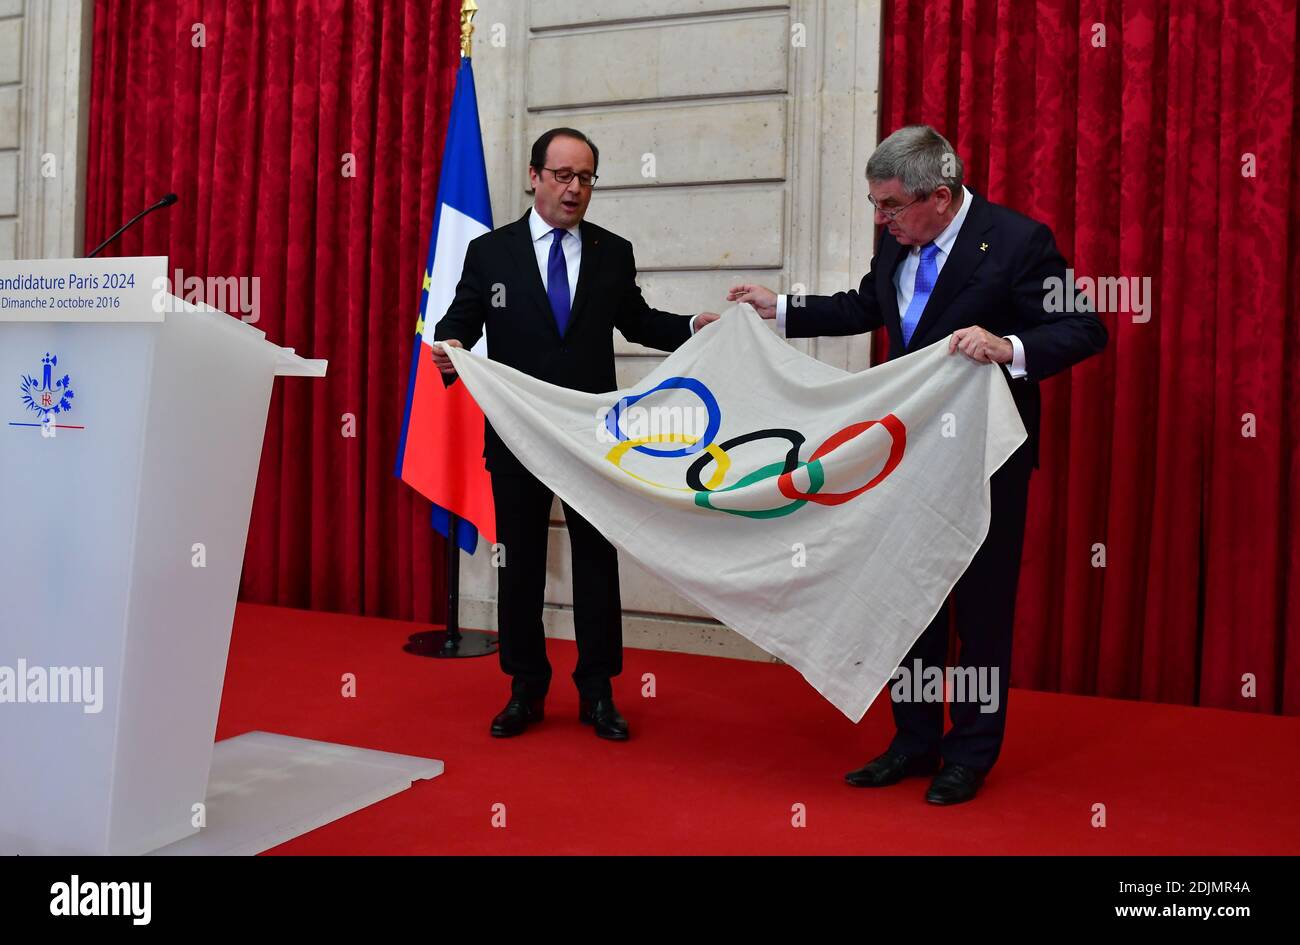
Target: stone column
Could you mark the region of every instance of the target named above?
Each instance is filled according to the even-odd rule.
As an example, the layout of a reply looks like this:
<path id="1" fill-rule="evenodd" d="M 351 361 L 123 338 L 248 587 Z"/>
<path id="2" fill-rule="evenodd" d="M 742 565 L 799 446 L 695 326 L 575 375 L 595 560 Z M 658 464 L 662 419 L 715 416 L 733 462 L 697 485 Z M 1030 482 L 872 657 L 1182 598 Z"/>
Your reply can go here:
<path id="1" fill-rule="evenodd" d="M 40 258 L 80 256 L 83 246 L 87 133 L 93 0 L 16 0 L 0 0 L 0 258 Z"/>

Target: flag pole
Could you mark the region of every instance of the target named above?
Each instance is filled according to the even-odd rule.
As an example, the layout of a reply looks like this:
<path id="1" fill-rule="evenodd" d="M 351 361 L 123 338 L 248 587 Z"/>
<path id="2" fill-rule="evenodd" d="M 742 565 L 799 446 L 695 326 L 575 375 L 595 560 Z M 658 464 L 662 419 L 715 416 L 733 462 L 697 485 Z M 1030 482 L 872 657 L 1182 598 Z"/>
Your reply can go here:
<path id="1" fill-rule="evenodd" d="M 410 636 L 403 648 L 407 653 L 441 659 L 467 658 L 493 654 L 498 650 L 498 634 L 480 630 L 461 631 L 459 621 L 460 547 L 458 537 L 460 517 L 449 510 L 446 551 L 447 616 L 445 630 L 419 632 Z M 472 51 L 473 18 L 478 11 L 476 0 L 462 0 L 460 12 L 460 46 L 462 59 L 470 58 Z"/>

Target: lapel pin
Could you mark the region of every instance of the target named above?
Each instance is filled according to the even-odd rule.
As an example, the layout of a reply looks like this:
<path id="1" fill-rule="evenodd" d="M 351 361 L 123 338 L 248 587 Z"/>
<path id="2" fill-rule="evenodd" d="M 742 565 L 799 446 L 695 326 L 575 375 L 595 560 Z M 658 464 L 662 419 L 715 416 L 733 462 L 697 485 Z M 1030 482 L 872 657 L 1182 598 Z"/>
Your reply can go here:
<path id="1" fill-rule="evenodd" d="M 987 251 L 988 245 L 988 243 L 984 242 L 982 244 L 981 242 L 980 247 L 979 247 L 981 251 Z"/>

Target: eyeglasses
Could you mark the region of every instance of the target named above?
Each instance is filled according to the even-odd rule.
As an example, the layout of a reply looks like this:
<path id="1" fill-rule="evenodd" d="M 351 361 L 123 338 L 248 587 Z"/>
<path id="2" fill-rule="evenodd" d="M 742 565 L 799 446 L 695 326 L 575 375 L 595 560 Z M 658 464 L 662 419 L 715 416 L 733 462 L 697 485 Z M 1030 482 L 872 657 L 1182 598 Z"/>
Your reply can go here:
<path id="1" fill-rule="evenodd" d="M 558 183 L 565 184 L 571 183 L 577 176 L 581 187 L 593 187 L 599 175 L 591 173 L 582 173 L 580 174 L 568 169 L 555 169 L 544 167 L 541 170 L 547 170 L 551 172 Z"/>
<path id="2" fill-rule="evenodd" d="M 929 194 L 927 194 L 916 198 L 910 203 L 898 208 L 884 208 L 880 206 L 872 195 L 868 195 L 867 199 L 873 207 L 875 211 L 879 213 L 887 219 L 892 222 L 907 209 L 916 204 L 923 201 L 928 198 Z"/>

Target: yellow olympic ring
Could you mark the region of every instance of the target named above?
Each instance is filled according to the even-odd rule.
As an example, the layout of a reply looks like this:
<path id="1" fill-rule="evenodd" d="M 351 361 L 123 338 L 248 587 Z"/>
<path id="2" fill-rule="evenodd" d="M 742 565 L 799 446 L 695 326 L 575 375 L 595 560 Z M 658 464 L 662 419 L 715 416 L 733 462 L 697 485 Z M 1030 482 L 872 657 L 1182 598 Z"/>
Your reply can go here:
<path id="1" fill-rule="evenodd" d="M 622 467 L 621 462 L 623 455 L 630 449 L 651 443 L 668 442 L 683 443 L 689 445 L 698 442 L 699 438 L 675 433 L 653 435 L 645 438 L 621 441 L 612 448 L 605 458 L 627 475 L 643 483 L 658 488 L 695 494 L 695 489 L 669 486 L 648 480 Z M 705 485 L 707 490 L 712 490 L 721 485 L 732 463 L 728 454 L 715 444 L 710 444 L 703 449 L 714 458 L 716 470 Z"/>

